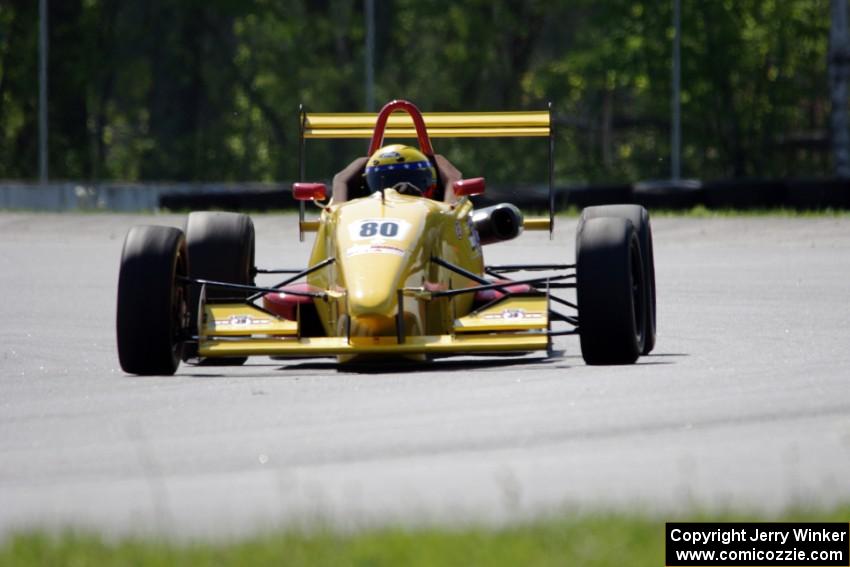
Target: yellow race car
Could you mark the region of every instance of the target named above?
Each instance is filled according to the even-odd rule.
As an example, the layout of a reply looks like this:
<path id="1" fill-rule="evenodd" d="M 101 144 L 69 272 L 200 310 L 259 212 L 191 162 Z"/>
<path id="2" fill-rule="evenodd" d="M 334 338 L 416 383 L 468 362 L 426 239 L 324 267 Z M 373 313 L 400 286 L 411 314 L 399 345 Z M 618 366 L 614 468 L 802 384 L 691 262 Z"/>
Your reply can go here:
<path id="1" fill-rule="evenodd" d="M 316 232 L 308 267 L 301 269 L 266 270 L 254 267 L 254 226 L 247 214 L 198 212 L 190 213 L 185 230 L 160 226 L 133 226 L 125 239 L 118 282 L 117 343 L 121 367 L 130 374 L 174 374 L 181 360 L 199 364 L 239 365 L 252 355 L 283 357 L 337 356 L 340 362 L 393 358 L 424 360 L 435 356 L 550 351 L 553 336 L 578 334 L 584 359 L 590 364 L 628 364 L 652 350 L 655 340 L 655 292 L 651 228 L 646 210 L 636 205 L 585 208 L 577 229 L 576 264 L 486 266 L 482 246 L 516 237 L 524 230 L 553 230 L 552 168 L 553 140 L 551 112 L 445 113 L 423 114 L 409 101 L 395 100 L 375 114 L 301 114 L 301 147 L 302 179 L 305 140 L 312 138 L 371 137 L 368 157 L 358 159 L 334 177 L 332 199 L 323 183 L 296 182 L 292 193 L 300 202 L 299 232 Z M 469 197 L 485 192 L 484 178 L 463 179 L 449 160 L 433 151 L 430 137 L 537 136 L 549 138 L 550 217 L 525 219 L 517 207 L 506 203 L 476 210 Z M 271 286 L 255 286 L 255 274 L 288 274 L 283 281 Z M 385 138 L 417 138 L 419 148 L 396 144 L 384 146 Z M 305 219 L 305 201 L 321 205 L 318 219 Z M 575 288 L 574 300 L 558 295 Z"/>

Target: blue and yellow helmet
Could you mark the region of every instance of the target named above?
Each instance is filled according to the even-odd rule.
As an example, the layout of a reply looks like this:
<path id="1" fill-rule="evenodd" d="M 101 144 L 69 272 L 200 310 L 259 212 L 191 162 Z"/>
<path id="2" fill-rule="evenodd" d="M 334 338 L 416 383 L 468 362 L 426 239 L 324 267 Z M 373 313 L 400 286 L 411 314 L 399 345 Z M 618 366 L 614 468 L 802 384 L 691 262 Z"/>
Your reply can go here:
<path id="1" fill-rule="evenodd" d="M 432 197 L 436 189 L 436 172 L 434 166 L 424 154 L 415 148 L 400 144 L 394 144 L 380 148 L 369 158 L 365 170 L 366 179 L 370 190 L 374 192 L 393 187 L 400 183 L 408 183 L 418 188 L 425 197 Z"/>

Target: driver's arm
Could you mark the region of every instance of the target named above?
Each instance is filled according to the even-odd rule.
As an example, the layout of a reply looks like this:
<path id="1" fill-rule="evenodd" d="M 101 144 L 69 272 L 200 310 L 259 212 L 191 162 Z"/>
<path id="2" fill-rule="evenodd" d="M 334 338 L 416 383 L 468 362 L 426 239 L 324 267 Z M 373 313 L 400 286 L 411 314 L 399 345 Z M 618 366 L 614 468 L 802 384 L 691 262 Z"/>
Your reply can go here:
<path id="1" fill-rule="evenodd" d="M 441 182 L 444 188 L 444 202 L 452 204 L 455 200 L 453 189 L 453 183 L 463 178 L 462 173 L 444 156 L 439 153 L 434 156 Z"/>
<path id="2" fill-rule="evenodd" d="M 332 186 L 332 195 L 334 203 L 340 203 L 348 200 L 348 194 L 349 184 L 356 180 L 356 176 L 362 176 L 368 157 L 358 157 L 347 166 L 333 177 Z"/>

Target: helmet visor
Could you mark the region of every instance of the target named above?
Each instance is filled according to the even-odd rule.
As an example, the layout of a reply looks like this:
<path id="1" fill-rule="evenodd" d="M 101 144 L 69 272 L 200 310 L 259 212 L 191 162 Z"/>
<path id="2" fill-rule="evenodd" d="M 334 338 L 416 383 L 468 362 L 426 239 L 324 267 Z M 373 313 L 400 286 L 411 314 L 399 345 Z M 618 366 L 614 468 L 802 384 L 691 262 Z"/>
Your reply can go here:
<path id="1" fill-rule="evenodd" d="M 372 192 L 392 187 L 401 182 L 406 182 L 415 186 L 425 193 L 434 183 L 431 163 L 427 160 L 418 162 L 387 164 L 366 167 L 367 182 Z"/>

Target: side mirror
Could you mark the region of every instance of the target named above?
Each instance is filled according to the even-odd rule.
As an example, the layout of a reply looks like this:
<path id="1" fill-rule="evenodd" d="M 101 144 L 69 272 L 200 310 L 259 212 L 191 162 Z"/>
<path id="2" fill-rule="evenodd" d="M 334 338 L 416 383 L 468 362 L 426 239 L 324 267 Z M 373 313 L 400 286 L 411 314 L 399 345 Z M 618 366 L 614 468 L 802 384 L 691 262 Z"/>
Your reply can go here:
<path id="1" fill-rule="evenodd" d="M 297 182 L 294 183 L 292 192 L 295 199 L 299 201 L 321 201 L 327 199 L 327 191 L 325 183 L 317 183 Z"/>
<path id="2" fill-rule="evenodd" d="M 485 190 L 485 179 L 481 176 L 476 178 L 465 179 L 456 181 L 452 185 L 455 196 L 459 197 L 464 196 L 469 196 L 483 194 Z"/>

